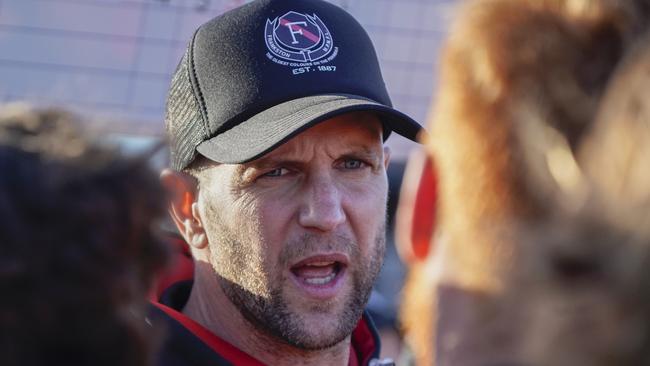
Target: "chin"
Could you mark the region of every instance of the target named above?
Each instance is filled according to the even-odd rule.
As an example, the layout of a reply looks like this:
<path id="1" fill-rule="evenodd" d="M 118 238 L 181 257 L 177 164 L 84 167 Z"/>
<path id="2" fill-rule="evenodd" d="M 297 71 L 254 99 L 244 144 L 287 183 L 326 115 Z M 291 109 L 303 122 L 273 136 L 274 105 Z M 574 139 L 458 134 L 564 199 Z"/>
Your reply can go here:
<path id="1" fill-rule="evenodd" d="M 290 342 L 304 349 L 315 350 L 326 349 L 334 346 L 345 340 L 356 326 L 358 319 L 350 319 L 348 314 L 344 311 L 338 308 L 342 306 L 333 306 L 330 304 L 317 304 L 306 310 L 302 309 L 294 312 L 297 325 L 301 330 L 299 335 Z"/>
<path id="2" fill-rule="evenodd" d="M 326 321 L 316 322 L 312 322 L 308 321 L 303 323 L 303 334 L 293 342 L 293 345 L 306 350 L 321 350 L 330 348 L 336 346 L 350 336 L 351 333 L 342 329 L 340 322 L 330 319 Z"/>

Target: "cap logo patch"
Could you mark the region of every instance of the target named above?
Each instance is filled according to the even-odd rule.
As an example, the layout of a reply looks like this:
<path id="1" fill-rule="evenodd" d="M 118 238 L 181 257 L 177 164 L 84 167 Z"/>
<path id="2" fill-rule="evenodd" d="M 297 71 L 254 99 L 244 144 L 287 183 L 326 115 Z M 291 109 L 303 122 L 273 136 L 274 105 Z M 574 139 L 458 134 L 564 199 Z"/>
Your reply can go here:
<path id="1" fill-rule="evenodd" d="M 294 11 L 290 11 L 272 20 L 267 19 L 265 30 L 265 40 L 268 51 L 266 55 L 271 61 L 283 65 L 302 69 L 302 71 L 294 69 L 292 73 L 297 74 L 314 71 L 335 71 L 336 66 L 316 67 L 334 60 L 338 53 L 338 47 L 334 47 L 334 42 L 330 31 L 316 14 L 311 15 L 299 13 Z"/>

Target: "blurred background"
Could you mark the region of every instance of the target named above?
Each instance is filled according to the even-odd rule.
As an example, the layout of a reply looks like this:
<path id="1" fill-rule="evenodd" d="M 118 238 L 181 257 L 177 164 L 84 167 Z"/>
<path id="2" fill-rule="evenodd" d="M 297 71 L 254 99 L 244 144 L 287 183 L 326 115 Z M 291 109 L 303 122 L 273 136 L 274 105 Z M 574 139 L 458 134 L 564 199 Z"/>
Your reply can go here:
<path id="1" fill-rule="evenodd" d="M 162 135 L 165 96 L 171 75 L 195 28 L 210 18 L 249 1 L 239 0 L 0 0 L 0 101 L 26 100 L 39 105 L 61 105 L 89 115 L 108 130 L 134 140 Z M 351 13 L 370 34 L 379 55 L 385 80 L 395 107 L 423 122 L 433 92 L 434 66 L 437 51 L 453 11 L 454 2 L 449 0 L 330 0 Z M 389 142 L 398 160 L 403 160 L 413 145 L 400 136 L 393 136 Z"/>
<path id="2" fill-rule="evenodd" d="M 176 65 L 196 27 L 216 15 L 247 2 L 243 0 L 0 0 L 0 102 L 27 101 L 33 104 L 64 106 L 85 116 L 129 151 L 139 151 L 162 137 L 166 91 Z M 376 47 L 390 95 L 395 106 L 421 123 L 425 121 L 430 101 L 435 93 L 435 65 L 438 51 L 456 6 L 452 0 L 330 0 L 351 13 L 367 30 Z M 387 328 L 394 326 L 396 308 L 404 271 L 395 253 L 392 230 L 392 221 L 406 158 L 416 145 L 394 133 L 388 142 L 393 151 L 393 162 L 389 171 L 391 185 L 389 242 L 387 258 L 371 303 L 380 327 Z M 386 353 L 391 353 L 388 341 Z"/>

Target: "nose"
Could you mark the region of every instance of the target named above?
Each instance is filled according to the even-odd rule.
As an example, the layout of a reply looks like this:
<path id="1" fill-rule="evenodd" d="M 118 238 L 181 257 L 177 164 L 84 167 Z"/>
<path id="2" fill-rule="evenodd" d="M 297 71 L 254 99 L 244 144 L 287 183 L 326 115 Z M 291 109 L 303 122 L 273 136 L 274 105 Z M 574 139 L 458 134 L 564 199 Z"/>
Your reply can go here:
<path id="1" fill-rule="evenodd" d="M 304 193 L 298 220 L 300 225 L 306 228 L 322 231 L 331 231 L 344 222 L 346 218 L 342 203 L 342 195 L 340 190 L 329 177 L 319 177 L 312 180 L 306 188 Z"/>

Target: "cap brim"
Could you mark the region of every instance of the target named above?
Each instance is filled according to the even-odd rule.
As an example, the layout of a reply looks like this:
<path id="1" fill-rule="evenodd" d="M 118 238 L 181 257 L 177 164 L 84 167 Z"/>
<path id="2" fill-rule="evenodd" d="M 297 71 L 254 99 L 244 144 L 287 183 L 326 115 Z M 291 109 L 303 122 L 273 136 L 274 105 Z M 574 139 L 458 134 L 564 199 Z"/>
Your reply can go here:
<path id="1" fill-rule="evenodd" d="M 262 156 L 306 129 L 337 115 L 354 111 L 369 111 L 377 113 L 380 119 L 388 131 L 393 131 L 411 140 L 416 141 L 417 135 L 423 129 L 420 125 L 408 116 L 392 108 L 359 96 L 344 94 L 328 94 L 299 98 L 279 104 L 260 113 L 232 128 L 203 142 L 197 146 L 197 151 L 204 156 L 216 162 L 231 164 L 248 162 Z"/>

